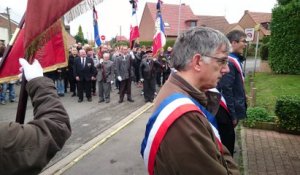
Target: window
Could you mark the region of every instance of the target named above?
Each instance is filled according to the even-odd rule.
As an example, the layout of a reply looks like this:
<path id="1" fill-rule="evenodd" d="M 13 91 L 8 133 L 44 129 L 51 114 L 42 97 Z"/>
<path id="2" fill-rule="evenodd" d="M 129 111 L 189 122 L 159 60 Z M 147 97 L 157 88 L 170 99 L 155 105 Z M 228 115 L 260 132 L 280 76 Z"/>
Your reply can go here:
<path id="1" fill-rule="evenodd" d="M 190 27 L 196 27 L 197 26 L 197 22 L 195 21 L 191 21 L 190 23 Z"/>
<path id="2" fill-rule="evenodd" d="M 169 23 L 165 22 L 164 23 L 164 27 L 166 28 L 170 28 L 170 27 Z"/>

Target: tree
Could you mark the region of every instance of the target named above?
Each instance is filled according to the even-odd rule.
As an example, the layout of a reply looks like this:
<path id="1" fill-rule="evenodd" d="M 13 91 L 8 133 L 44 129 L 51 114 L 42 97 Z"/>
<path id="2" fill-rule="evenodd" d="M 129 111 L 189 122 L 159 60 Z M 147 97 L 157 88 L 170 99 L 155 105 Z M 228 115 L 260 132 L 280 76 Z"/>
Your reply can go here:
<path id="1" fill-rule="evenodd" d="M 87 39 L 85 39 L 83 34 L 81 25 L 79 25 L 78 32 L 74 37 L 77 43 L 79 42 L 84 43 L 88 43 Z"/>

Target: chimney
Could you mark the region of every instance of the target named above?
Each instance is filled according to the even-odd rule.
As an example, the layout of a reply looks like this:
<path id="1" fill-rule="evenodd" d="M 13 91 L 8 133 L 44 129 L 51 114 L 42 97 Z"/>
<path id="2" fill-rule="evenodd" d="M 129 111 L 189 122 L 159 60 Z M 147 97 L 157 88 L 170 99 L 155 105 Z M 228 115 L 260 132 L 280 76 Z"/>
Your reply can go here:
<path id="1" fill-rule="evenodd" d="M 245 10 L 244 13 L 245 14 L 249 13 L 249 10 Z"/>

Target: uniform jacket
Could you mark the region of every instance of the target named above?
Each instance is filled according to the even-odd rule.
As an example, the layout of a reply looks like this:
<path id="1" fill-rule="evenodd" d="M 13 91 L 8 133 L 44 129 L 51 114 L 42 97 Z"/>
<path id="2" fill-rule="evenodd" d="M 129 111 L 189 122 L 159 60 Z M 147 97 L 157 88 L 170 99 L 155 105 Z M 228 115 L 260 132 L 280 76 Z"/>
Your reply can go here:
<path id="1" fill-rule="evenodd" d="M 116 59 L 116 77 L 121 76 L 122 80 L 125 80 L 133 77 L 134 76 L 133 69 L 133 61 L 130 55 L 130 54 L 125 55 L 127 56 L 121 55 L 117 56 Z"/>
<path id="2" fill-rule="evenodd" d="M 92 76 L 96 77 L 97 72 L 95 67 L 94 66 L 94 62 L 92 58 L 86 57 L 85 65 L 83 67 L 81 63 L 81 59 L 82 58 L 79 57 L 75 58 L 75 61 L 73 69 L 74 75 L 75 77 L 79 75 L 80 81 L 86 80 L 84 81 L 90 81 Z"/>
<path id="3" fill-rule="evenodd" d="M 0 175 L 19 174 L 29 175 L 34 174 L 38 174 L 56 153 L 57 151 L 61 150 L 65 142 L 71 136 L 71 130 L 69 117 L 58 96 L 53 81 L 45 77 L 39 77 L 41 78 L 36 78 L 28 82 L 26 87 L 29 95 L 32 100 L 32 104 L 34 109 L 34 120 L 31 121 L 24 125 L 13 122 L 0 122 Z"/>
<path id="4" fill-rule="evenodd" d="M 76 54 L 75 56 L 71 54 L 70 55 L 68 61 L 68 65 L 67 70 L 68 76 L 71 77 L 72 76 L 73 77 L 74 76 L 73 69 L 76 57 L 77 59 L 78 57 Z"/>
<path id="5" fill-rule="evenodd" d="M 225 99 L 229 110 L 231 115 L 233 119 L 242 119 L 246 117 L 246 111 L 247 107 L 246 102 L 246 96 L 244 87 L 244 83 L 242 79 L 241 75 L 238 70 L 231 61 L 229 64 L 230 72 L 224 75 L 219 82 L 218 85 L 217 89 L 221 92 Z M 242 60 L 241 56 L 231 53 L 230 56 L 236 58 L 239 62 L 241 65 Z"/>
<path id="6" fill-rule="evenodd" d="M 215 175 L 240 174 L 238 168 L 230 154 L 223 144 L 224 153 L 222 156 L 219 150 L 218 145 L 211 127 L 207 119 L 198 112 L 188 112 L 175 121 L 169 128 L 161 143 L 156 156 L 155 161 L 154 174 L 157 175 L 206 175 L 210 174 Z M 218 100 L 217 96 L 212 94 L 209 98 L 202 92 L 196 89 L 178 75 L 176 73 L 172 73 L 169 78 L 161 89 L 156 99 L 154 106 L 154 109 L 158 107 L 161 101 L 171 94 L 176 92 L 185 94 L 195 99 L 196 100 L 214 114 L 218 108 Z M 226 166 L 228 169 L 228 173 L 227 171 Z"/>
<path id="7" fill-rule="evenodd" d="M 103 70 L 106 70 L 104 71 L 105 73 L 105 78 L 106 82 L 109 82 L 114 81 L 114 63 L 112 61 L 108 60 L 106 61 L 104 61 L 100 64 L 99 62 L 96 66 L 98 72 L 97 75 L 97 81 L 102 81 L 103 79 Z"/>
<path id="8" fill-rule="evenodd" d="M 141 78 L 146 79 L 152 79 L 156 77 L 156 73 L 160 68 L 161 67 L 159 62 L 156 60 L 157 61 L 153 61 L 153 58 L 149 58 L 145 57 L 147 58 L 143 58 L 139 68 L 140 76 Z"/>

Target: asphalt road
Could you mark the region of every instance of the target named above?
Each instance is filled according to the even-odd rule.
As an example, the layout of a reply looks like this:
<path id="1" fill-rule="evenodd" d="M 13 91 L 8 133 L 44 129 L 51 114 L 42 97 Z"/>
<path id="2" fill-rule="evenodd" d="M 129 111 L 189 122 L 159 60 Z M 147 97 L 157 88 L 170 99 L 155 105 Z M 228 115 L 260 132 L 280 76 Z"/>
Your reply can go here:
<path id="1" fill-rule="evenodd" d="M 124 102 L 120 104 L 118 103 L 119 97 L 118 90 L 114 89 L 111 93 L 111 98 L 110 103 L 98 103 L 98 97 L 93 95 L 93 101 L 88 103 L 86 99 L 81 103 L 77 103 L 77 97 L 72 97 L 70 92 L 61 97 L 61 100 L 69 115 L 71 123 L 72 131 L 72 135 L 67 141 L 65 145 L 61 151 L 56 154 L 56 155 L 47 166 L 48 167 L 54 164 L 78 148 L 118 122 L 127 116 L 134 111 L 135 111 L 145 104 L 143 97 L 140 93 L 142 88 L 138 88 L 132 83 L 132 96 L 135 102 L 131 103 L 126 100 L 126 96 L 125 94 Z M 11 103 L 8 102 L 6 105 L 0 105 L 1 114 L 0 121 L 15 121 L 16 112 L 17 106 L 17 102 Z M 33 110 L 30 99 L 27 104 L 27 109 L 26 114 L 25 123 L 33 118 Z M 20 86 L 16 85 L 16 93 L 18 98 Z"/>

